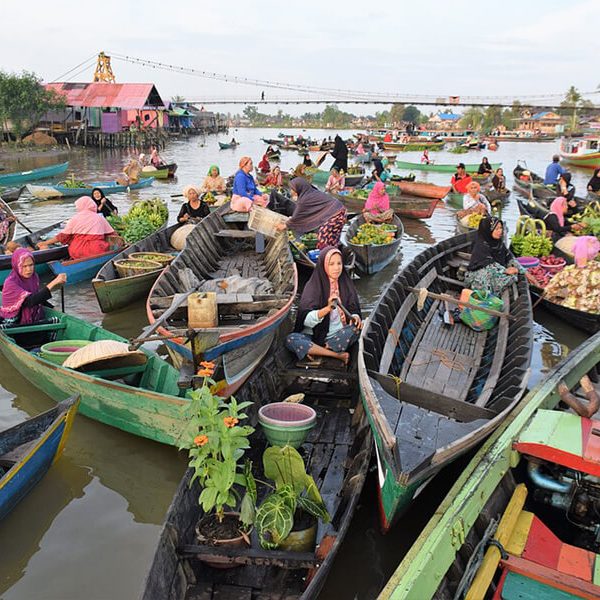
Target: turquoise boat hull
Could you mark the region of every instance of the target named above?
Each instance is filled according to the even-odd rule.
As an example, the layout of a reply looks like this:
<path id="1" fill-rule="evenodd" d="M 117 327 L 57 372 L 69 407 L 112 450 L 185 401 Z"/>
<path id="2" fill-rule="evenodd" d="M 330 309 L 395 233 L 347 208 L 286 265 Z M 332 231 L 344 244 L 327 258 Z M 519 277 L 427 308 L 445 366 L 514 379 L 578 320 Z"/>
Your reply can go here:
<path id="1" fill-rule="evenodd" d="M 116 193 L 122 193 L 131 190 L 143 189 L 152 185 L 155 179 L 153 176 L 144 178 L 137 183 L 128 186 L 124 185 L 120 185 L 116 182 L 91 182 L 88 186 L 81 188 L 74 188 L 58 185 L 50 185 L 46 186 L 30 185 L 27 186 L 28 191 L 35 197 L 41 198 L 70 197 L 87 195 L 91 194 L 92 189 L 99 188 L 106 195 Z"/>
<path id="2" fill-rule="evenodd" d="M 56 275 L 63 273 L 67 275 L 67 280 L 66 285 L 69 285 L 86 281 L 91 280 L 105 263 L 113 258 L 123 250 L 123 247 L 114 251 L 91 257 L 81 259 L 62 261 L 50 261 L 48 265 L 53 274 Z"/>
<path id="3" fill-rule="evenodd" d="M 0 175 L 0 186 L 11 186 L 26 183 L 30 181 L 54 177 L 63 173 L 67 170 L 69 163 L 68 161 L 63 163 L 26 171 L 10 173 L 4 175 Z"/>
<path id="4" fill-rule="evenodd" d="M 432 164 L 418 163 L 403 161 L 396 161 L 396 167 L 401 169 L 452 173 L 456 172 L 456 165 L 459 161 L 455 164 Z M 476 173 L 479 167 L 479 164 L 466 164 L 465 166 L 467 173 Z M 491 166 L 494 171 L 502 166 L 502 163 L 492 163 Z"/>

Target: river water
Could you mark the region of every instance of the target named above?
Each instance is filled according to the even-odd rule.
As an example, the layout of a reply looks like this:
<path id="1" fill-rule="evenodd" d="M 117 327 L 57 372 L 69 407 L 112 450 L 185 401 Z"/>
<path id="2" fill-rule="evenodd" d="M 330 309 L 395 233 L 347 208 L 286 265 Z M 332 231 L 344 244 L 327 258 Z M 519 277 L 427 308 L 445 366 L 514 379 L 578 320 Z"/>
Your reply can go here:
<path id="1" fill-rule="evenodd" d="M 78 415 L 64 454 L 36 487 L 0 525 L 0 596 L 6 600 L 130 599 L 138 596 L 154 552 L 163 518 L 185 468 L 185 457 L 172 448 L 130 435 Z M 356 515 L 321 598 L 374 599 L 436 508 L 465 461 L 452 466 L 429 485 L 408 513 L 385 538 L 378 530 L 375 489 L 373 473 L 368 480 Z M 172 198 L 188 183 L 200 184 L 210 164 L 218 164 L 225 177 L 235 171 L 240 157 L 249 154 L 256 164 L 267 146 L 259 138 L 277 136 L 279 130 L 239 129 L 225 135 L 172 140 L 162 154 L 165 159 L 179 163 L 176 180 L 155 182 L 150 189 L 110 196 L 122 213 L 137 199 L 159 196 L 168 203 L 173 220 L 181 205 L 182 198 Z M 428 221 L 404 220 L 405 235 L 400 256 L 382 272 L 356 282 L 366 314 L 397 269 L 426 247 L 456 233 L 452 212 L 440 207 Z M 77 180 L 113 180 L 127 161 L 128 152 L 75 149 L 63 157 L 42 154 L 33 158 L 19 155 L 2 160 L 6 172 L 41 166 L 68 159 Z M 0 360 L 0 431 L 51 407 L 55 403 L 17 373 L 2 356 Z M 126 337 L 134 337 L 146 323 L 143 302 L 107 316 L 101 313 L 89 283 L 66 287 L 66 310 Z M 587 337 L 539 309 L 536 313 L 535 340 L 531 380 L 532 386 L 568 351 Z M 444 151 L 431 154 L 437 163 L 478 162 L 486 154 L 492 162 L 502 162 L 510 185 L 516 160 L 525 160 L 530 169 L 542 174 L 559 142 L 537 143 L 502 142 L 497 152 L 475 151 L 460 156 Z M 64 219 L 74 212 L 73 201 L 36 201 L 25 193 L 12 208 L 32 230 Z M 502 214 L 512 232 L 519 211 L 512 196 Z M 286 170 L 301 162 L 296 152 L 282 151 L 281 168 Z M 574 170 L 573 182 L 583 195 L 590 172 Z M 439 184 L 447 184 L 451 174 L 423 173 L 417 177 Z M 335 134 L 330 130 L 286 130 L 319 139 Z M 220 152 L 217 141 L 227 142 L 233 134 L 241 146 Z M 409 152 L 398 155 L 402 160 L 419 162 L 420 153 Z M 344 138 L 354 131 L 343 131 Z"/>

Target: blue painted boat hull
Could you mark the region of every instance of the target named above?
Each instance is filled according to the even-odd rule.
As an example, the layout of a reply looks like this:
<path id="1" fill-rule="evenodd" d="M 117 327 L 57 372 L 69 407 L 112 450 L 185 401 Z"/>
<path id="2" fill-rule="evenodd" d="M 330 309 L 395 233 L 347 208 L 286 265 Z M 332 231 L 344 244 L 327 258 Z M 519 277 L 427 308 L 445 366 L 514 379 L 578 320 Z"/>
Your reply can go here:
<path id="1" fill-rule="evenodd" d="M 48 263 L 50 270 L 56 275 L 63 273 L 67 274 L 67 281 L 66 285 L 69 285 L 85 281 L 91 280 L 105 263 L 112 259 L 124 249 L 120 249 L 92 257 L 81 259 L 65 261 L 52 261 Z"/>
<path id="2" fill-rule="evenodd" d="M 93 188 L 98 188 L 102 190 L 105 195 L 116 193 L 121 193 L 133 190 L 142 189 L 151 186 L 154 181 L 154 176 L 141 179 L 138 183 L 127 186 L 120 185 L 115 182 L 91 182 L 88 187 L 78 188 L 71 188 L 59 185 L 41 186 L 28 186 L 28 189 L 33 196 L 46 198 L 59 197 L 72 197 L 77 196 L 90 195 Z"/>
<path id="3" fill-rule="evenodd" d="M 69 162 L 67 162 L 31 170 L 0 175 L 0 185 L 4 186 L 17 185 L 36 180 L 54 177 L 65 172 L 68 168 Z"/>

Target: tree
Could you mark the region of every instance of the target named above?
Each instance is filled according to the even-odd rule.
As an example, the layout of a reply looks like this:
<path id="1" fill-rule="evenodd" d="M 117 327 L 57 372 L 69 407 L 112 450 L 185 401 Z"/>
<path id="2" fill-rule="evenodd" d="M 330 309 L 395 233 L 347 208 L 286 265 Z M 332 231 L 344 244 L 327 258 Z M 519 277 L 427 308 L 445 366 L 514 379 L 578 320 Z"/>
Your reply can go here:
<path id="1" fill-rule="evenodd" d="M 183 96 L 179 95 L 176 95 L 171 98 L 171 102 L 174 104 L 181 104 L 185 102 L 185 98 Z"/>
<path id="2" fill-rule="evenodd" d="M 482 127 L 484 119 L 484 113 L 482 109 L 476 107 L 472 107 L 466 110 L 463 116 L 459 122 L 461 127 L 465 129 L 478 130 Z"/>
<path id="3" fill-rule="evenodd" d="M 561 103 L 561 109 L 559 109 L 559 113 L 563 115 L 571 115 L 570 129 L 573 131 L 577 129 L 577 115 L 578 109 L 582 108 L 584 109 L 593 107 L 593 104 L 589 101 L 584 99 L 575 86 L 571 86 L 567 91 L 564 99 Z"/>
<path id="4" fill-rule="evenodd" d="M 394 104 L 391 109 L 390 114 L 390 119 L 392 123 L 396 124 L 400 124 L 402 121 L 405 108 L 403 104 Z"/>
<path id="5" fill-rule="evenodd" d="M 24 71 L 20 74 L 10 74 L 0 71 L 0 118 L 6 130 L 12 130 L 16 140 L 20 141 L 24 133 L 38 122 L 41 116 L 49 111 L 66 107 L 65 98 L 52 90 L 48 90 L 41 84 L 41 79 L 33 73 Z"/>
<path id="6" fill-rule="evenodd" d="M 420 111 L 413 105 L 408 105 L 404 110 L 402 114 L 402 120 L 406 122 L 410 122 L 414 124 L 419 123 L 421 115 Z"/>
<path id="7" fill-rule="evenodd" d="M 487 134 L 488 133 L 495 128 L 503 123 L 503 112 L 501 107 L 492 105 L 488 107 L 485 111 L 483 121 L 483 128 Z"/>

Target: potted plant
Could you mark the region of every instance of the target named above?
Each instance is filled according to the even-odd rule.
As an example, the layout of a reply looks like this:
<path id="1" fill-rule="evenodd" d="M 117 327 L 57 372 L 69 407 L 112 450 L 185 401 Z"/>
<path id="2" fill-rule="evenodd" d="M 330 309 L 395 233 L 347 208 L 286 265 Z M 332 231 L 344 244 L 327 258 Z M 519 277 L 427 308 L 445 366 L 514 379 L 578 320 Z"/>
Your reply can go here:
<path id="1" fill-rule="evenodd" d="M 240 488 L 255 483 L 244 474 L 249 471 L 249 465 L 244 466 L 239 463 L 250 445 L 248 437 L 255 429 L 239 423 L 248 417 L 243 411 L 252 403 L 248 402 L 239 403 L 232 397 L 227 401 L 213 393 L 214 382 L 211 378 L 215 364 L 203 361 L 198 375 L 204 377 L 202 386 L 191 393 L 191 399 L 187 411 L 188 425 L 184 432 L 180 449 L 189 449 L 189 466 L 193 471 L 189 486 L 198 480 L 201 490 L 198 500 L 205 514 L 197 525 L 198 539 L 203 543 L 214 545 L 232 544 L 237 545 L 250 544 L 248 534 L 253 514 L 246 509 L 256 500 L 256 491 L 251 487 L 247 489 L 242 514 L 234 512 L 240 501 Z M 220 567 L 218 557 L 211 565 Z"/>
<path id="2" fill-rule="evenodd" d="M 306 471 L 303 459 L 297 450 L 291 446 L 274 446 L 266 449 L 263 455 L 264 475 L 274 482 L 273 490 L 262 502 L 255 512 L 254 523 L 261 546 L 266 549 L 288 549 L 298 551 L 309 551 L 314 547 L 316 532 L 316 519 L 320 518 L 325 522 L 329 522 L 330 517 L 314 480 Z M 255 484 L 249 483 L 249 489 Z"/>

